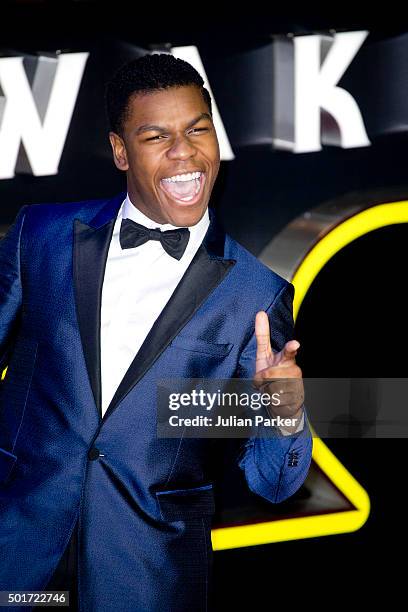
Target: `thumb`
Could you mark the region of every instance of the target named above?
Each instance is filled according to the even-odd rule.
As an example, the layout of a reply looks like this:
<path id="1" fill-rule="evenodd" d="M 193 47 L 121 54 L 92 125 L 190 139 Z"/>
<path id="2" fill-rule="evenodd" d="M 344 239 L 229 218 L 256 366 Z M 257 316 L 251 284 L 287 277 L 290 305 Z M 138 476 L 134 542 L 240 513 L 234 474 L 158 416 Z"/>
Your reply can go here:
<path id="1" fill-rule="evenodd" d="M 284 347 L 279 354 L 279 362 L 278 360 L 279 365 L 289 365 L 295 362 L 295 358 L 298 350 L 300 346 L 299 342 L 295 340 L 291 340 L 286 343 Z"/>

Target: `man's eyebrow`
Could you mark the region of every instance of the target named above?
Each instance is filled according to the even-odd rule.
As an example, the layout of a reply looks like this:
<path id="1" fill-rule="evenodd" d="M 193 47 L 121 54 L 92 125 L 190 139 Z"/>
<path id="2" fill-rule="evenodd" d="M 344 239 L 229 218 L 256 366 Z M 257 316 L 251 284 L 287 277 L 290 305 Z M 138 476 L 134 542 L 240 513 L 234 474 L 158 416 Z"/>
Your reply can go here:
<path id="1" fill-rule="evenodd" d="M 212 122 L 212 118 L 210 114 L 205 112 L 203 112 L 186 126 L 187 128 L 191 127 L 203 119 L 208 119 Z"/>
<path id="2" fill-rule="evenodd" d="M 134 135 L 139 135 L 144 132 L 151 131 L 166 132 L 166 128 L 161 126 L 149 124 L 144 125 L 140 126 L 134 130 Z M 203 119 L 208 119 L 212 122 L 212 118 L 209 113 L 203 112 L 189 123 L 186 127 L 187 128 L 191 127 Z"/>

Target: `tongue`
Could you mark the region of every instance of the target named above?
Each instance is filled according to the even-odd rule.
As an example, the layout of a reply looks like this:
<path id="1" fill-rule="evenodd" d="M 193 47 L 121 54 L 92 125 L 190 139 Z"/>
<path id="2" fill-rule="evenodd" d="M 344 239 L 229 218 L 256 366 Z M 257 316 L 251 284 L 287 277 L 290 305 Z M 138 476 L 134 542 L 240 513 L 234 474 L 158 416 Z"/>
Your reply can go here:
<path id="1" fill-rule="evenodd" d="M 162 181 L 162 185 L 165 190 L 173 196 L 177 198 L 181 198 L 193 196 L 195 195 L 196 187 L 196 180 L 194 179 L 189 181 L 184 181 L 170 182 Z"/>

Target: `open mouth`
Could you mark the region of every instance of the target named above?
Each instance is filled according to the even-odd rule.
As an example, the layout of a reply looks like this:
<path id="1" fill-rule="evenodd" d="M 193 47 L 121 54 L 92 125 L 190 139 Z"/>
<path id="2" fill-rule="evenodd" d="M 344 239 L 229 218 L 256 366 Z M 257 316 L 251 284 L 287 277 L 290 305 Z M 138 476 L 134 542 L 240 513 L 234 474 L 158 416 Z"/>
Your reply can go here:
<path id="1" fill-rule="evenodd" d="M 205 181 L 205 172 L 196 172 L 178 175 L 172 177 L 161 179 L 160 184 L 162 188 L 171 199 L 181 204 L 195 204 L 200 199 Z"/>

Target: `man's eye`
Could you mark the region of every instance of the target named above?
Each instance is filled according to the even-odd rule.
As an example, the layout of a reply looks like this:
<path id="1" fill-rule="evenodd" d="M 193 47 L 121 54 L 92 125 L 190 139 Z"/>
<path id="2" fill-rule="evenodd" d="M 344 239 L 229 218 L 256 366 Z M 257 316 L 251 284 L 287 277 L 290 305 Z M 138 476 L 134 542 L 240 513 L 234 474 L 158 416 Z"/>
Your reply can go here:
<path id="1" fill-rule="evenodd" d="M 159 135 L 157 136 L 151 137 L 146 139 L 146 141 L 156 140 L 160 140 L 158 139 L 165 137 L 164 135 Z"/>
<path id="2" fill-rule="evenodd" d="M 157 141 L 159 140 L 168 137 L 164 134 L 162 134 L 156 136 L 147 138 L 146 141 Z M 191 133 L 196 134 L 201 132 L 205 132 L 208 131 L 208 128 L 203 128 L 193 128 L 188 132 Z"/>

